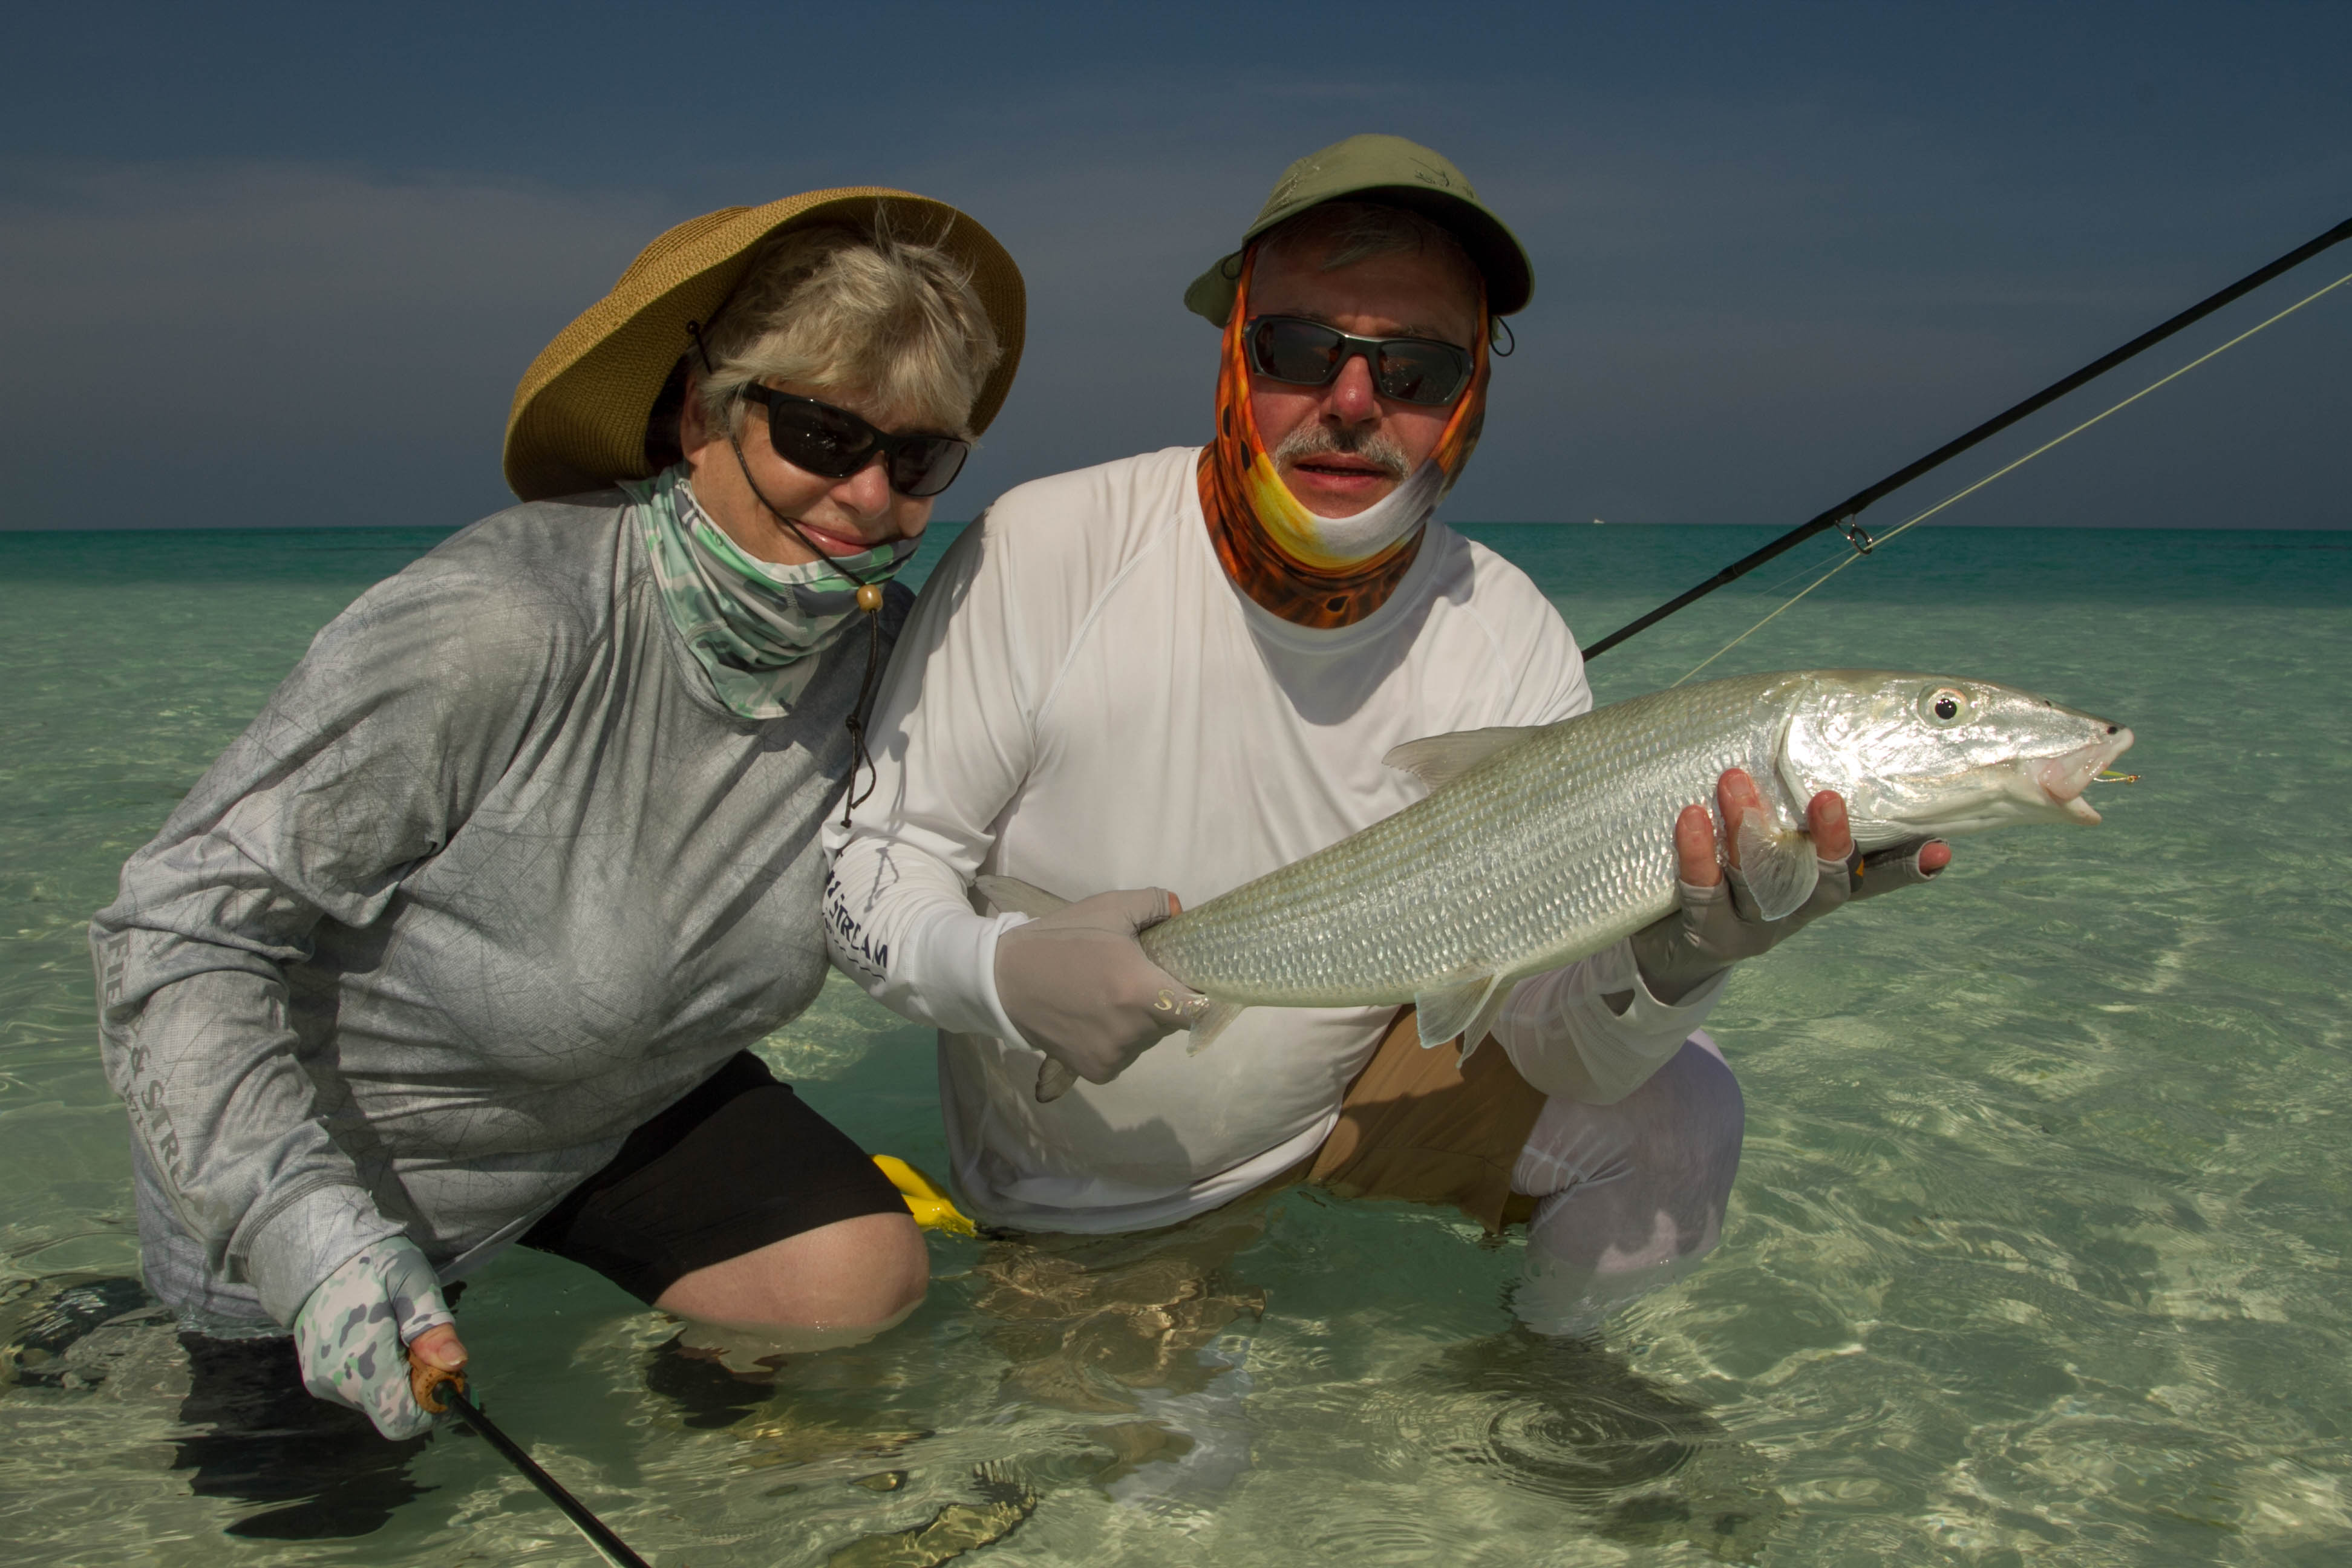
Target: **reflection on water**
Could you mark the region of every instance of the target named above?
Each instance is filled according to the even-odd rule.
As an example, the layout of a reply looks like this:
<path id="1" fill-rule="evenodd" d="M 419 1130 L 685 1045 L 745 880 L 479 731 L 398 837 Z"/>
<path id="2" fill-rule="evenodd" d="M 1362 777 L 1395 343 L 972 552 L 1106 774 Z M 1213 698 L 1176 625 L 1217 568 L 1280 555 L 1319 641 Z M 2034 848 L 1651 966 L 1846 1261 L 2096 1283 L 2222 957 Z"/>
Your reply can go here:
<path id="1" fill-rule="evenodd" d="M 973 1481 L 982 1501 L 945 1505 L 929 1522 L 907 1530 L 867 1536 L 835 1552 L 826 1559 L 827 1568 L 927 1568 L 1003 1540 L 1034 1514 L 1039 1500 L 1035 1491 L 1001 1465 L 984 1465 L 974 1470 Z"/>
<path id="2" fill-rule="evenodd" d="M 1542 1337 L 1517 1327 L 1444 1349 L 1426 1365 L 1392 1379 L 1364 1411 L 1365 1441 L 1374 1458 L 1438 1456 L 1491 1470 L 1494 1479 L 1570 1504 L 1604 1539 L 1652 1546 L 1683 1541 L 1725 1561 L 1751 1561 L 1787 1510 L 1764 1463 L 1694 1402 L 1636 1371 L 1598 1342 Z"/>
<path id="3" fill-rule="evenodd" d="M 317 1541 L 370 1535 L 389 1522 L 394 1510 L 423 1494 L 408 1475 L 410 1463 L 429 1439 L 386 1442 L 358 1412 L 324 1405 L 303 1390 L 289 1342 L 279 1340 L 220 1341 L 184 1334 L 175 1338 L 188 1360 L 189 1389 L 179 1408 L 173 1468 L 187 1472 L 191 1493 L 242 1505 L 268 1504 L 226 1525 L 228 1535 L 256 1540 Z"/>
<path id="4" fill-rule="evenodd" d="M 877 1342 L 742 1376 L 677 1342 L 677 1326 L 560 1259 L 515 1253 L 473 1280 L 459 1310 L 488 1410 L 656 1563 L 1193 1563 L 2333 1564 L 2352 1542 L 2351 1079 L 2344 977 L 2352 968 L 2352 856 L 2334 828 L 2352 763 L 2340 740 L 2352 647 L 2352 552 L 2342 536 L 2016 536 L 1919 531 L 1846 574 L 1733 656 L 1740 669 L 1865 661 L 2005 679 L 2132 723 L 2142 784 L 2102 798 L 2105 828 L 2026 830 L 1971 842 L 1938 885 L 1839 916 L 1738 978 L 1712 1026 L 1742 1079 L 1751 1121 L 1723 1248 L 1591 1342 L 1538 1340 L 1511 1323 L 1518 1245 L 1486 1246 L 1450 1215 L 1297 1192 L 1151 1237 L 934 1240 L 935 1285 L 914 1319 Z M 13 1563 L 588 1563 L 590 1552 L 533 1491 L 463 1429 L 396 1447 L 295 1391 L 268 1346 L 190 1347 L 137 1296 L 122 1119 L 96 1068 L 83 924 L 120 866 L 335 608 L 424 541 L 378 535 L 308 563 L 289 542 L 161 541 L 100 571 L 65 542 L 0 543 L 0 1526 Z M 763 1048 L 818 1107 L 869 1146 L 941 1165 L 929 1045 L 839 984 Z M 1754 542 L 1726 531 L 1515 531 L 1491 537 L 1549 584 L 1590 635 Z M 1594 666 L 1604 699 L 1662 685 L 1769 606 L 1727 595 Z M 87 628 L 132 614 L 148 633 L 137 648 L 93 647 Z"/>
<path id="5" fill-rule="evenodd" d="M 992 1241 L 974 1271 L 984 1283 L 974 1307 L 992 1323 L 987 1337 L 1009 1362 L 1003 1385 L 1022 1397 L 1065 1410 L 1109 1414 L 1137 1412 L 1143 1390 L 1173 1396 L 1199 1394 L 1229 1368 L 1225 1360 L 1204 1352 L 1238 1325 L 1254 1324 L 1265 1312 L 1265 1294 L 1232 1277 L 1232 1257 L 1264 1233 L 1265 1216 L 1260 1204 L 1245 1201 L 1184 1225 L 1136 1237 L 1045 1237 Z"/>

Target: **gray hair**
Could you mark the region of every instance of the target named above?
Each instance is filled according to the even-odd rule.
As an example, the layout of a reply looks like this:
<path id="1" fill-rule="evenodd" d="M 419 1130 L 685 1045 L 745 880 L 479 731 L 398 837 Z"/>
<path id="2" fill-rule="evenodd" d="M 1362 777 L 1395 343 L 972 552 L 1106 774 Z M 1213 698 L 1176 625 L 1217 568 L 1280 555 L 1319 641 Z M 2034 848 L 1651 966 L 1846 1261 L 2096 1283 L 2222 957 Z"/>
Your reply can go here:
<path id="1" fill-rule="evenodd" d="M 877 223 L 872 229 L 824 225 L 772 236 L 755 250 L 750 268 L 702 336 L 711 368 L 698 378 L 696 394 L 709 426 L 740 429 L 742 387 L 756 382 L 792 382 L 870 399 L 887 413 L 969 438 L 971 411 L 1003 351 L 964 266 L 940 246 L 897 238 Z"/>
<path id="2" fill-rule="evenodd" d="M 1447 261 L 1475 291 L 1482 277 L 1458 239 L 1444 226 L 1411 209 L 1371 202 L 1336 201 L 1318 204 L 1269 229 L 1256 243 L 1260 256 L 1278 254 L 1297 264 L 1314 263 L 1321 272 L 1338 271 L 1383 255 L 1432 254 Z"/>

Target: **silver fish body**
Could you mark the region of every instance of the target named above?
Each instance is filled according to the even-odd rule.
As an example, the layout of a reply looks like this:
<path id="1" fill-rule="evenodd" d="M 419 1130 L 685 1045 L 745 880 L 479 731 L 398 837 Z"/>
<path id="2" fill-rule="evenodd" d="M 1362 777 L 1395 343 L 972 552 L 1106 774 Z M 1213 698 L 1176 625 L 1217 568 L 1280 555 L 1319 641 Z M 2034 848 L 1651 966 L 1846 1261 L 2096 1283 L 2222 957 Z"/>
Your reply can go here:
<path id="1" fill-rule="evenodd" d="M 1148 930 L 1139 940 L 1153 962 L 1219 1005 L 1195 1027 L 1196 1049 L 1244 1006 L 1420 1005 L 1424 1044 L 1451 1037 L 1497 1004 L 1514 981 L 1601 951 L 1677 906 L 1674 820 L 1686 804 L 1715 805 L 1717 776 L 1735 766 L 1755 777 L 1772 820 L 1738 826 L 1742 867 L 1753 881 L 1778 857 L 1795 903 L 1813 884 L 1812 849 L 1801 834 L 1806 803 L 1823 788 L 1841 792 L 1862 849 L 2030 821 L 2097 822 L 2082 790 L 2133 741 L 2128 730 L 2007 687 L 1953 678 L 1875 671 L 1813 671 L 1736 678 L 1651 693 L 1543 728 L 1472 731 L 1411 743 L 1388 758 L 1430 781 L 1431 795 L 1360 832 Z"/>

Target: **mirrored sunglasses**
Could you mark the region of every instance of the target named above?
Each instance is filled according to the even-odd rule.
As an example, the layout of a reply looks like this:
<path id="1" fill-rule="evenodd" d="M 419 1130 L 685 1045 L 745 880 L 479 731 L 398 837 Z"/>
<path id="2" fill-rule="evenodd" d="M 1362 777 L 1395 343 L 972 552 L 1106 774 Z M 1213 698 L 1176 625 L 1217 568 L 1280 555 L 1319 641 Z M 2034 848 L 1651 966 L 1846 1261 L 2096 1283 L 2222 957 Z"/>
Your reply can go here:
<path id="1" fill-rule="evenodd" d="M 1260 316 L 1246 322 L 1244 340 L 1252 370 L 1273 380 L 1305 386 L 1329 385 L 1351 356 L 1364 356 L 1376 389 L 1382 397 L 1422 405 L 1440 406 L 1452 403 L 1466 386 L 1475 364 L 1470 351 L 1444 342 L 1416 338 L 1375 339 L 1347 334 L 1322 323 L 1289 316 Z"/>

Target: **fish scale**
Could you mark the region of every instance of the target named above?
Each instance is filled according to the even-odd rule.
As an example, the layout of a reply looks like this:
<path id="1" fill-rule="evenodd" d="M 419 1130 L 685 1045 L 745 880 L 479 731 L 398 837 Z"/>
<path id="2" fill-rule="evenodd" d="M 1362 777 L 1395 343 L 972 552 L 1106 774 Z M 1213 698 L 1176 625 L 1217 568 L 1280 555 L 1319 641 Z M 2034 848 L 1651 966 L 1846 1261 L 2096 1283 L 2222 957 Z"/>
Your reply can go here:
<path id="1" fill-rule="evenodd" d="M 1675 819 L 1694 802 L 1717 814 L 1717 783 L 1727 768 L 1743 768 L 1756 782 L 1770 819 L 1742 833 L 1742 854 L 1764 916 L 1792 911 L 1814 884 L 1812 848 L 1800 835 L 1806 801 L 1822 788 L 1842 793 L 1856 844 L 1864 850 L 2029 820 L 2096 822 L 2083 789 L 2133 742 L 2127 729 L 2008 687 L 1958 678 L 1871 670 L 1819 670 L 1739 677 L 1651 693 L 1543 728 L 1474 731 L 1408 744 L 1390 758 L 1432 782 L 1429 796 L 1339 842 L 1146 930 L 1139 940 L 1154 963 L 1216 1004 L 1195 1026 L 1197 1049 L 1246 1005 L 1348 1006 L 1418 1004 L 1424 1033 L 1458 1031 L 1500 997 L 1506 984 L 1601 951 L 1677 907 Z"/>
<path id="2" fill-rule="evenodd" d="M 1517 978 L 1601 950 L 1675 905 L 1673 820 L 1682 805 L 1712 802 L 1716 779 L 1727 766 L 1747 767 L 1781 814 L 1794 817 L 1770 762 L 1780 719 L 1768 700 L 1790 677 L 1760 676 L 1717 681 L 1618 703 L 1538 731 L 1423 800 L 1344 840 L 1154 927 L 1140 937 L 1146 952 L 1171 975 L 1225 1002 L 1299 1006 L 1402 1004 L 1423 990 L 1482 972 Z"/>

